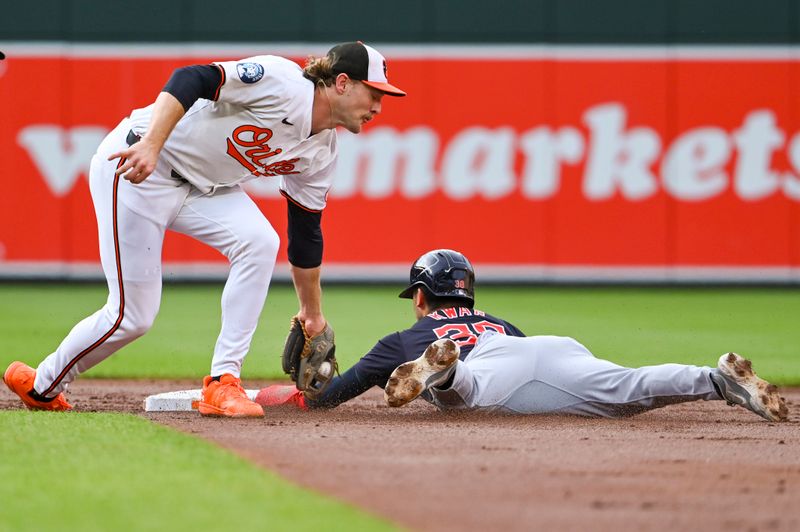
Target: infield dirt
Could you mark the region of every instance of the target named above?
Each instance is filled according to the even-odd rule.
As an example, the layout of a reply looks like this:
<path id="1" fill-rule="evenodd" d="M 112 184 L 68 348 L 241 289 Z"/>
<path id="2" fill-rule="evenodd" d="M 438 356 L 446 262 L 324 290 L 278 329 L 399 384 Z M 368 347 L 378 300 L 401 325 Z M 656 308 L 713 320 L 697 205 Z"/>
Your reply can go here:
<path id="1" fill-rule="evenodd" d="M 378 389 L 330 411 L 302 412 L 295 409 L 270 409 L 264 419 L 233 420 L 201 417 L 196 413 L 144 413 L 142 405 L 146 395 L 200 386 L 194 381 L 130 381 L 80 379 L 72 385 L 68 398 L 78 411 L 127 412 L 212 441 L 290 480 L 384 516 L 408 528 L 420 530 L 727 530 L 800 530 L 800 389 L 781 390 L 789 402 L 790 422 L 769 423 L 740 408 L 728 408 L 723 401 L 687 403 L 620 420 L 589 419 L 557 416 L 518 416 L 441 412 L 419 400 L 398 409 L 386 407 Z M 0 390 L 0 409 L 20 408 L 18 400 L 3 386 Z M 265 382 L 245 382 L 247 389 L 263 386 Z"/>

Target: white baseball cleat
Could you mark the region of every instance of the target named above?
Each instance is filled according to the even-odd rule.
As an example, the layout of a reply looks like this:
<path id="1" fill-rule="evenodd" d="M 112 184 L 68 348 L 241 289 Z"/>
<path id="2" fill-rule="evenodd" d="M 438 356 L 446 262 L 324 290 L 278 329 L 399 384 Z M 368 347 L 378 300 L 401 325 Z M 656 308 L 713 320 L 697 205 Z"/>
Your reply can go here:
<path id="1" fill-rule="evenodd" d="M 735 353 L 728 353 L 721 356 L 718 363 L 718 370 L 711 373 L 711 379 L 720 394 L 731 406 L 738 405 L 748 409 L 769 421 L 786 421 L 788 417 L 788 409 L 783 398 L 779 395 L 777 387 L 758 377 L 753 370 L 751 361 L 746 359 Z"/>
<path id="2" fill-rule="evenodd" d="M 446 382 L 454 371 L 460 352 L 459 346 L 450 339 L 439 339 L 429 345 L 421 356 L 412 361 L 401 364 L 393 371 L 387 382 L 384 395 L 387 403 L 392 407 L 398 407 L 408 403 L 430 388 Z"/>

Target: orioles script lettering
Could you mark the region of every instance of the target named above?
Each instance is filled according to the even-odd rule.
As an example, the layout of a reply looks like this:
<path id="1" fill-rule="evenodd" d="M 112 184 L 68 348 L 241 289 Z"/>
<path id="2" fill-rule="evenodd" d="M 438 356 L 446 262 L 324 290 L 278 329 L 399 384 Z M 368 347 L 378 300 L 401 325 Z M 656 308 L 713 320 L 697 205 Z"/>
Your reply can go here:
<path id="1" fill-rule="evenodd" d="M 266 160 L 283 152 L 281 148 L 271 148 L 268 143 L 273 135 L 272 130 L 251 125 L 244 125 L 236 128 L 230 137 L 226 139 L 227 145 L 227 153 L 254 175 L 259 175 L 267 177 L 280 175 L 296 174 L 300 172 L 294 170 L 298 158 L 267 163 Z M 237 146 L 245 149 L 240 151 Z"/>

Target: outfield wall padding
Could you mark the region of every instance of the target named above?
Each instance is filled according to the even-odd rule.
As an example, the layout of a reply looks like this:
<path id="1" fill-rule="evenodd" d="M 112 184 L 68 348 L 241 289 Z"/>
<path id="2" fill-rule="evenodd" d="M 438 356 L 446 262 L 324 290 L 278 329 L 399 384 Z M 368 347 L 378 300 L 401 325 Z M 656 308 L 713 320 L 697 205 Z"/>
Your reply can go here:
<path id="1" fill-rule="evenodd" d="M 800 268 L 800 108 L 796 96 L 800 81 L 800 49 L 792 46 L 754 47 L 635 47 L 386 45 L 390 80 L 409 92 L 407 99 L 384 98 L 384 112 L 360 135 L 340 134 L 340 162 L 323 219 L 326 264 L 343 268 L 405 264 L 429 248 L 460 248 L 477 263 L 491 264 L 525 278 L 554 278 L 567 271 L 620 279 L 642 274 L 658 281 L 696 273 L 701 278 L 764 278 L 798 281 Z M 287 54 L 300 62 L 309 53 L 325 53 L 323 45 L 151 46 L 37 44 L 0 42 L 9 58 L 0 64 L 0 173 L 6 185 L 0 200 L 0 274 L 18 274 L 38 268 L 58 275 L 97 261 L 96 229 L 86 177 L 91 154 L 104 135 L 133 108 L 151 103 L 175 67 L 268 52 Z M 177 265 L 208 264 L 225 268 L 218 253 L 177 235 L 169 235 L 164 260 Z M 274 178 L 260 178 L 246 187 L 281 235 L 285 235 L 286 208 Z M 278 259 L 286 264 L 285 244 Z"/>

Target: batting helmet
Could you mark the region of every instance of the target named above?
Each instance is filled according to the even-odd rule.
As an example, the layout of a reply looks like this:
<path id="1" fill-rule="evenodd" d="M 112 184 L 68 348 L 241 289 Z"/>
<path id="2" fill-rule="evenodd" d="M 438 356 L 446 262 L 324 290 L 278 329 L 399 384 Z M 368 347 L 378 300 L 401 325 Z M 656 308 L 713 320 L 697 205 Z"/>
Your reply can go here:
<path id="1" fill-rule="evenodd" d="M 446 249 L 437 249 L 426 253 L 416 260 L 410 271 L 410 282 L 408 287 L 399 294 L 399 298 L 411 298 L 415 288 L 422 285 L 432 294 L 439 297 L 446 297 L 463 298 L 474 304 L 474 270 L 471 264 L 465 256 L 457 251 Z"/>

